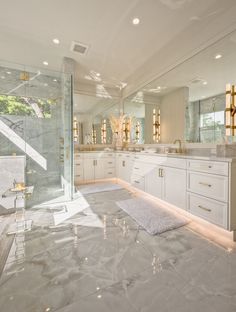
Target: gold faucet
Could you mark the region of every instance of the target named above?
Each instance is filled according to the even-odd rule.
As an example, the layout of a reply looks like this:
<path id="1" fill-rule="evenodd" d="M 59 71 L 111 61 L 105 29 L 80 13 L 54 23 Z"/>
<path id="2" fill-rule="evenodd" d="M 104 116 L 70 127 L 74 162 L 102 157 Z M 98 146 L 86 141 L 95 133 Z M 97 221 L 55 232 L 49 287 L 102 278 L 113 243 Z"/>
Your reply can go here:
<path id="1" fill-rule="evenodd" d="M 174 144 L 179 143 L 179 147 L 176 149 L 176 153 L 182 153 L 182 143 L 180 139 L 176 139 L 173 143 Z"/>

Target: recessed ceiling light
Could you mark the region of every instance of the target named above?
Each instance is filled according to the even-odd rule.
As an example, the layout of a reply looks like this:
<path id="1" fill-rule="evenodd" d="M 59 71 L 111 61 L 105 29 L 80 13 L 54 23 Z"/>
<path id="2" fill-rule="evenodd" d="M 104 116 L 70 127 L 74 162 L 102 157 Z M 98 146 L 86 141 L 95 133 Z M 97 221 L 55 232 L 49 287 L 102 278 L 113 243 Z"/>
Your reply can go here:
<path id="1" fill-rule="evenodd" d="M 1 79 L 5 79 L 5 76 L 1 76 Z"/>
<path id="2" fill-rule="evenodd" d="M 132 21 L 133 25 L 138 25 L 140 22 L 140 20 L 137 16 L 135 19 L 134 17 Z"/>
<path id="3" fill-rule="evenodd" d="M 12 73 L 9 71 L 5 72 L 9 75 Z"/>
<path id="4" fill-rule="evenodd" d="M 60 42 L 61 41 L 57 38 L 54 38 L 53 41 L 53 43 L 58 45 Z"/>
<path id="5" fill-rule="evenodd" d="M 57 79 L 53 79 L 53 82 L 57 82 Z"/>
<path id="6" fill-rule="evenodd" d="M 217 54 L 216 56 L 215 54 L 215 59 L 219 59 L 223 57 L 222 56 L 221 54 Z"/>
<path id="7" fill-rule="evenodd" d="M 204 80 L 203 85 L 207 85 L 208 83 L 209 82 L 205 81 Z"/>
<path id="8" fill-rule="evenodd" d="M 44 86 L 47 87 L 49 85 L 46 83 L 44 83 Z"/>
<path id="9" fill-rule="evenodd" d="M 46 60 L 45 62 L 44 60 L 43 65 L 48 66 L 49 64 Z"/>
<path id="10" fill-rule="evenodd" d="M 97 72 L 96 75 L 96 76 L 100 77 L 101 74 Z"/>

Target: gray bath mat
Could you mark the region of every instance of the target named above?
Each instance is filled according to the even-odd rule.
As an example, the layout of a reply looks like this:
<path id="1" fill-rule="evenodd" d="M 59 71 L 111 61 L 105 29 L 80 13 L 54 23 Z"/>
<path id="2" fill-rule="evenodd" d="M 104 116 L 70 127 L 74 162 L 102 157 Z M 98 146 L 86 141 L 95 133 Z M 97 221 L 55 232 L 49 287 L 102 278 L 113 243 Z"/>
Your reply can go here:
<path id="1" fill-rule="evenodd" d="M 83 186 L 81 186 L 78 190 L 84 195 L 86 195 L 100 192 L 104 192 L 118 190 L 122 189 L 122 186 L 118 185 L 119 184 L 107 183 L 94 183 L 96 184 L 91 184 Z"/>
<path id="2" fill-rule="evenodd" d="M 164 232 L 178 228 L 187 224 L 189 220 L 181 216 L 174 213 L 170 212 L 163 208 L 146 200 L 139 198 L 133 198 L 135 199 L 130 199 L 116 202 L 117 205 L 129 215 L 141 226 L 150 234 L 153 235 L 160 234 Z"/>

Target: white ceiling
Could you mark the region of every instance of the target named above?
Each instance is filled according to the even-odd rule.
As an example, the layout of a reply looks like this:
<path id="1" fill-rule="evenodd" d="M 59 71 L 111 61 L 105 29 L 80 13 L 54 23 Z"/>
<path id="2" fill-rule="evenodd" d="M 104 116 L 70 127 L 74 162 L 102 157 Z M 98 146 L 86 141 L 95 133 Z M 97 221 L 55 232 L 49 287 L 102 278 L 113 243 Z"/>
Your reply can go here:
<path id="1" fill-rule="evenodd" d="M 117 100 L 112 98 L 107 99 L 84 94 L 74 94 L 74 112 L 77 116 L 77 114 L 81 115 L 94 116 L 99 115 L 108 116 L 112 114 L 117 114 L 119 110 L 119 106 Z"/>
<path id="2" fill-rule="evenodd" d="M 203 37 L 206 21 L 210 26 L 222 19 L 228 25 L 230 21 L 223 18 L 226 11 L 231 11 L 235 9 L 235 0 L 129 0 L 70 0 L 66 1 L 50 0 L 33 1 L 27 0 L 9 0 L 0 2 L 0 40 L 1 44 L 0 59 L 42 68 L 42 62 L 46 60 L 49 64 L 49 68 L 55 70 L 61 70 L 63 57 L 69 57 L 75 59 L 77 63 L 77 79 L 81 80 L 93 71 L 100 73 L 102 82 L 112 85 L 116 85 L 122 82 L 130 84 L 133 75 L 137 76 L 138 71 L 159 51 L 165 49 L 169 43 L 181 34 L 184 39 L 178 44 L 184 47 L 185 39 L 199 40 L 183 34 L 191 29 L 197 30 Z M 88 44 L 89 48 L 87 55 L 82 56 L 70 51 L 70 47 L 73 40 Z M 142 20 L 139 26 L 132 26 L 132 18 L 137 16 Z M 211 40 L 216 29 L 208 27 L 208 36 Z M 61 43 L 57 46 L 51 42 L 53 38 L 59 38 Z"/>
<path id="3" fill-rule="evenodd" d="M 147 94 L 160 98 L 165 95 L 172 92 L 181 87 L 185 86 L 189 88 L 189 100 L 194 101 L 199 100 L 224 93 L 225 89 L 227 83 L 236 84 L 236 68 L 235 64 L 236 56 L 236 31 L 221 40 L 207 48 L 167 73 L 147 85 L 131 96 L 131 98 L 135 98 L 140 91 Z M 215 57 L 217 54 L 221 54 L 222 58 L 216 60 Z M 204 82 L 208 83 L 205 85 L 202 83 Z"/>

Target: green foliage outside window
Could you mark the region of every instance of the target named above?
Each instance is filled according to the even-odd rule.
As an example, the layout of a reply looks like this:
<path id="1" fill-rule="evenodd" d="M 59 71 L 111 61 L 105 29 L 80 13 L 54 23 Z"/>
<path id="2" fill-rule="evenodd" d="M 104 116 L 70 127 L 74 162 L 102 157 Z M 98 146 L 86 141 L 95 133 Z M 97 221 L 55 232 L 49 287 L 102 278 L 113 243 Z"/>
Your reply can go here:
<path id="1" fill-rule="evenodd" d="M 0 95 L 0 115 L 19 115 L 37 117 L 46 118 L 51 118 L 51 107 L 57 103 L 54 100 L 48 99 L 29 98 L 17 96 Z"/>

